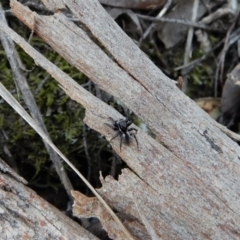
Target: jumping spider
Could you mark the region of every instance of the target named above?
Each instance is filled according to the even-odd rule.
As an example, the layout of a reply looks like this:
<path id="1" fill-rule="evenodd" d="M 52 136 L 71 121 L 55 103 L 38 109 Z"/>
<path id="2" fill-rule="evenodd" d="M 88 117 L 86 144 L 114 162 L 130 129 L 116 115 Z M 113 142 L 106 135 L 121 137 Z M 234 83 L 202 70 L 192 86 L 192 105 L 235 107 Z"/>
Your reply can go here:
<path id="1" fill-rule="evenodd" d="M 120 152 L 121 150 L 123 140 L 128 146 L 130 144 L 130 140 L 132 136 L 135 140 L 138 148 L 139 150 L 139 146 L 138 141 L 136 137 L 136 134 L 138 130 L 135 128 L 129 128 L 129 127 L 132 123 L 132 121 L 127 118 L 124 120 L 125 119 L 116 120 L 116 121 L 110 117 L 109 118 L 113 124 L 105 123 L 108 127 L 112 128 L 117 133 L 111 138 L 110 142 L 117 137 L 120 136 Z"/>

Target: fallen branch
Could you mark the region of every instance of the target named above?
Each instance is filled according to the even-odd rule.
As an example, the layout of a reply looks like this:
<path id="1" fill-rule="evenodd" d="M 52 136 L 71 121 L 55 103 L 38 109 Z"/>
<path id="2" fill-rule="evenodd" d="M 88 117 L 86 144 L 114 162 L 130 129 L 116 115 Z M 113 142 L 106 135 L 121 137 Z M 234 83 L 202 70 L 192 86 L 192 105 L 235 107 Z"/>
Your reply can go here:
<path id="1" fill-rule="evenodd" d="M 183 94 L 145 55 L 108 15 L 97 0 L 91 0 L 65 1 L 65 3 L 74 14 L 91 32 L 95 38 L 94 42 L 86 33 L 71 22 L 60 12 L 50 16 L 40 16 L 12 0 L 12 12 L 32 30 L 41 37 L 70 63 L 85 74 L 100 87 L 120 100 L 140 117 L 156 135 L 155 140 L 142 131 L 138 131 L 139 148 L 126 146 L 120 152 L 118 138 L 111 142 L 114 149 L 128 165 L 132 171 L 123 171 L 123 177 L 118 181 L 110 179 L 108 189 L 104 184 L 101 194 L 112 207 L 141 221 L 138 210 L 132 200 L 133 192 L 141 211 L 149 225 L 154 227 L 156 234 L 164 239 L 189 238 L 210 238 L 219 239 L 226 238 L 231 239 L 238 238 L 240 234 L 239 224 L 240 220 L 239 194 L 240 190 L 240 164 L 239 160 L 240 152 L 239 146 L 229 138 L 216 126 L 215 122 L 192 101 Z M 86 112 L 85 123 L 111 140 L 112 134 L 104 125 L 110 115 L 114 120 L 122 117 L 111 107 L 96 99 L 90 94 L 68 78 L 60 79 L 53 67 L 44 66 L 59 83 L 68 95 L 73 99 L 84 105 Z M 39 63 L 38 58 L 33 56 L 35 63 Z M 101 47 L 95 45 L 97 41 L 101 43 Z M 134 228 L 129 231 L 135 236 Z M 103 50 L 103 46 L 107 51 L 107 55 Z"/>

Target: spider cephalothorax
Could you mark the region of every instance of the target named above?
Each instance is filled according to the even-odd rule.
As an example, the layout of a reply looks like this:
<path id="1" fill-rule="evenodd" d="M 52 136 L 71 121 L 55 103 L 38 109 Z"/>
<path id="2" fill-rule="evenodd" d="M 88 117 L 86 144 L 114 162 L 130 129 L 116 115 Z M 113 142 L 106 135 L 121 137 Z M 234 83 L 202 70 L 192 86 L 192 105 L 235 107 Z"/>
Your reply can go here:
<path id="1" fill-rule="evenodd" d="M 110 141 L 110 142 L 117 137 L 120 136 L 120 152 L 121 150 L 123 140 L 128 146 L 130 143 L 131 138 L 132 136 L 135 140 L 137 144 L 138 149 L 139 148 L 138 141 L 136 137 L 137 129 L 133 128 L 129 128 L 129 127 L 132 123 L 132 121 L 127 118 L 124 120 L 125 119 L 116 120 L 116 121 L 110 117 L 108 118 L 112 121 L 112 125 L 108 123 L 104 123 L 108 126 L 113 129 L 116 133 L 112 138 Z"/>

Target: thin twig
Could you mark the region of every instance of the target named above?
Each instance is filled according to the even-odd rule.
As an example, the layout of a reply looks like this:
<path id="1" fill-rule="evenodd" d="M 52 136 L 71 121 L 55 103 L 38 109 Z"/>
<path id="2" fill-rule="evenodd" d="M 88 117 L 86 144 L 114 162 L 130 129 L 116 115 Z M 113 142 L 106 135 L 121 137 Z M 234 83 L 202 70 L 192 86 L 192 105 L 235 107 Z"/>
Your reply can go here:
<path id="1" fill-rule="evenodd" d="M 154 27 L 155 27 L 156 23 L 154 22 L 150 24 L 150 25 L 145 31 L 142 35 L 142 36 L 139 41 L 138 44 L 140 46 L 142 42 L 149 34 Z M 162 9 L 156 17 L 158 19 L 162 17 L 167 11 L 171 5 L 172 4 L 172 0 L 168 0 Z"/>
<path id="2" fill-rule="evenodd" d="M 87 179 L 90 183 L 91 173 L 91 167 L 92 163 L 88 150 L 88 146 L 86 136 L 86 126 L 87 125 L 83 124 L 83 142 L 85 154 L 88 164 L 88 170 Z"/>
<path id="3" fill-rule="evenodd" d="M 208 25 L 203 24 L 200 22 L 194 22 L 184 19 L 185 20 L 181 19 L 166 18 L 162 17 L 162 18 L 151 17 L 139 14 L 136 14 L 138 17 L 143 19 L 155 22 L 163 22 L 174 23 L 183 25 L 191 27 L 203 29 L 207 31 L 211 31 L 223 33 L 226 31 L 224 30 L 223 30 L 207 26 Z"/>
<path id="4" fill-rule="evenodd" d="M 42 88 L 45 83 L 49 80 L 50 76 L 49 74 L 47 75 L 46 75 L 44 79 L 41 81 L 37 87 L 34 92 L 34 95 L 37 95 Z"/>
<path id="5" fill-rule="evenodd" d="M 205 24 L 209 24 L 226 15 L 229 15 L 230 14 L 234 16 L 235 14 L 233 10 L 229 8 L 221 8 L 216 11 L 210 14 L 202 19 L 201 19 L 200 23 Z"/>
<path id="6" fill-rule="evenodd" d="M 176 71 L 180 70 L 184 68 L 187 68 L 186 73 L 189 73 L 191 70 L 192 69 L 198 65 L 203 61 L 214 51 L 221 46 L 224 42 L 224 40 L 222 40 L 216 44 L 210 51 L 205 54 L 200 58 L 193 61 L 185 65 L 180 66 L 174 69 Z M 237 41 L 240 37 L 240 29 L 238 29 L 230 35 L 229 45 L 232 44 Z"/>
<path id="7" fill-rule="evenodd" d="M 219 75 L 219 71 L 220 73 L 220 80 L 221 84 L 223 81 L 223 77 L 224 63 L 226 54 L 229 48 L 229 43 L 230 35 L 235 25 L 238 18 L 238 14 L 236 14 L 236 16 L 228 31 L 227 32 L 224 42 L 224 46 L 220 54 L 219 55 L 219 62 L 218 62 L 215 74 L 214 91 L 214 97 L 217 97 L 218 81 Z"/>
<path id="8" fill-rule="evenodd" d="M 136 199 L 132 193 L 131 196 L 137 210 L 139 216 L 142 221 L 143 224 L 147 230 L 148 234 L 150 235 L 152 240 L 160 240 L 160 238 L 157 234 L 156 231 L 150 223 L 149 221 L 143 212 L 140 208 L 140 206 L 137 201 L 137 197 Z M 134 189 L 134 186 L 132 186 L 132 189 Z"/>
<path id="9" fill-rule="evenodd" d="M 188 30 L 188 32 L 186 44 L 184 56 L 184 60 L 183 63 L 186 64 L 190 61 L 189 60 L 191 54 L 192 48 L 192 40 L 194 32 L 194 28 L 192 27 L 191 26 Z M 199 5 L 199 0 L 194 0 L 192 11 L 192 16 L 191 18 L 192 22 L 195 22 L 197 18 L 198 7 Z M 184 83 L 182 89 L 183 92 L 186 92 L 187 87 L 188 83 L 188 78 L 185 72 L 185 68 L 184 70 L 183 68 L 182 73 L 181 73 L 184 79 Z"/>
<path id="10" fill-rule="evenodd" d="M 11 38 L 7 37 L 5 33 L 1 32 L 0 37 L 2 44 L 9 61 L 12 71 L 13 77 L 22 94 L 22 96 L 32 116 L 42 129 L 47 136 L 48 133 L 43 121 L 43 120 L 36 103 L 32 93 L 27 83 L 27 81 L 22 71 L 21 66 L 22 64 L 13 42 Z M 61 162 L 61 160 L 57 154 L 50 148 L 46 142 L 44 142 L 45 146 L 57 172 L 62 183 L 71 200 L 72 198 L 71 191 L 73 188 Z M 2 22 L 7 26 L 7 22 L 5 18 L 4 12 L 2 10 L 1 3 L 0 6 L 0 18 Z"/>
<path id="11" fill-rule="evenodd" d="M 7 157 L 7 160 L 10 165 L 15 172 L 19 174 L 19 170 L 17 164 L 10 151 L 8 148 L 7 144 L 4 143 L 8 141 L 9 141 L 9 139 L 5 131 L 2 129 L 0 132 L 0 141 L 3 148 L 3 150 Z"/>
<path id="12" fill-rule="evenodd" d="M 202 5 L 207 9 L 208 14 L 212 13 L 211 12 L 211 8 L 208 3 L 205 2 L 205 0 L 201 0 Z"/>
<path id="13" fill-rule="evenodd" d="M 236 141 L 240 141 L 240 135 L 236 133 L 233 132 L 226 127 L 217 122 L 215 124 L 221 131 L 227 135 L 232 139 Z"/>

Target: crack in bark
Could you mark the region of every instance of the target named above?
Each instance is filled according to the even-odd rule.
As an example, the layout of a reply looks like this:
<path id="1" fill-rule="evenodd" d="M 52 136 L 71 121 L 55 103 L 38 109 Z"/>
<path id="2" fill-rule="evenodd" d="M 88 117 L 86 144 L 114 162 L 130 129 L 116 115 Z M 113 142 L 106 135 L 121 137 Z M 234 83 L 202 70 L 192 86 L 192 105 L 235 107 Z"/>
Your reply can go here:
<path id="1" fill-rule="evenodd" d="M 207 135 L 208 134 L 208 130 L 206 128 L 203 133 L 203 135 L 207 141 L 208 142 L 210 143 L 212 149 L 216 150 L 217 152 L 222 154 L 223 152 L 220 147 L 216 144 L 212 138 Z"/>

